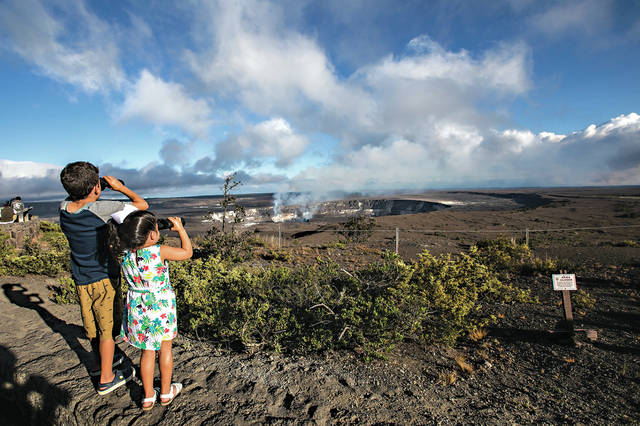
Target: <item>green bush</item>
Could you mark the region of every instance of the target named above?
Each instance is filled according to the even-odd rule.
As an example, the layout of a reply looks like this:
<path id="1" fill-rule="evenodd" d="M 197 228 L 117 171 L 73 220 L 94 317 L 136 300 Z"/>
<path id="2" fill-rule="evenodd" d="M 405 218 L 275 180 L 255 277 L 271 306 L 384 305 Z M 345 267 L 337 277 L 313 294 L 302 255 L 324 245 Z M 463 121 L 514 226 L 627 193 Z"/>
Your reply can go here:
<path id="1" fill-rule="evenodd" d="M 240 233 L 224 233 L 213 227 L 205 236 L 195 239 L 195 242 L 204 256 L 219 256 L 221 259 L 239 263 L 252 259 L 253 257 L 254 240 L 248 232 Z"/>
<path id="2" fill-rule="evenodd" d="M 66 237 L 60 232 L 48 232 L 42 234 L 40 239 L 33 239 L 26 241 L 24 249 L 24 256 L 30 257 L 25 269 L 26 273 L 45 275 L 54 277 L 64 272 L 70 272 L 69 253 L 69 247 Z"/>
<path id="3" fill-rule="evenodd" d="M 361 214 L 350 218 L 343 224 L 343 230 L 338 233 L 344 236 L 347 242 L 363 242 L 369 239 L 373 232 L 375 225 L 375 220 L 367 217 Z"/>
<path id="4" fill-rule="evenodd" d="M 419 324 L 414 314 L 421 307 L 414 305 L 415 293 L 411 280 L 413 269 L 394 254 L 385 253 L 382 261 L 368 266 L 352 274 L 343 271 L 342 288 L 337 296 L 339 302 L 337 312 L 340 321 L 335 331 L 342 335 L 342 341 L 337 341 L 340 347 L 355 348 L 362 348 L 368 356 L 378 356 L 394 347 L 394 345 L 406 338 L 416 337 L 415 331 Z"/>
<path id="5" fill-rule="evenodd" d="M 196 334 L 230 346 L 257 347 L 279 351 L 304 353 L 339 348 L 361 349 L 367 356 L 380 356 L 405 338 L 425 342 L 452 343 L 460 336 L 488 323 L 492 317 L 481 309 L 483 304 L 501 301 L 528 301 L 528 293 L 502 284 L 491 270 L 469 255 L 435 257 L 424 251 L 416 263 L 407 264 L 394 254 L 386 253 L 381 261 L 351 272 L 330 261 L 323 261 L 296 269 L 277 267 L 266 269 L 252 269 L 222 260 L 219 256 L 171 264 L 171 281 L 177 292 L 180 324 Z"/>
<path id="6" fill-rule="evenodd" d="M 314 265 L 297 267 L 252 267 L 235 263 L 252 257 L 252 241 L 245 235 L 213 233 L 203 240 L 202 257 L 183 262 L 171 262 L 171 280 L 178 298 L 178 316 L 181 328 L 225 346 L 249 349 L 256 348 L 293 353 L 306 353 L 332 349 L 352 349 L 363 353 L 365 357 L 382 356 L 399 342 L 407 339 L 419 342 L 452 344 L 458 338 L 492 321 L 490 306 L 496 303 L 530 300 L 529 293 L 502 283 L 498 274 L 505 271 L 530 273 L 554 268 L 558 265 L 535 258 L 525 245 L 516 246 L 504 241 L 485 242 L 471 249 L 469 254 L 433 256 L 425 250 L 415 262 L 405 262 L 395 254 L 386 251 L 379 261 L 349 272 L 333 261 L 318 260 Z M 54 289 L 54 299 L 59 303 L 74 303 L 77 299 L 74 282 L 64 275 L 68 267 L 68 248 L 66 240 L 56 225 L 48 224 L 41 227 L 41 238 L 27 242 L 24 252 L 20 253 L 7 245 L 5 236 L 0 236 L 0 273 L 42 273 L 62 276 Z M 291 261 L 290 252 L 271 251 L 272 259 Z"/>
<path id="7" fill-rule="evenodd" d="M 632 240 L 624 240 L 621 242 L 612 244 L 615 246 L 622 247 L 633 247 L 635 248 L 640 247 L 640 243 L 637 242 Z"/>
<path id="8" fill-rule="evenodd" d="M 79 302 L 75 283 L 73 279 L 69 277 L 62 277 L 58 279 L 58 285 L 50 287 L 53 292 L 52 298 L 56 303 L 61 304 L 78 304 Z"/>
<path id="9" fill-rule="evenodd" d="M 69 271 L 69 247 L 66 238 L 58 225 L 46 222 L 41 222 L 40 229 L 40 237 L 36 239 L 29 239 L 25 242 L 24 249 L 20 252 L 7 244 L 8 235 L 0 236 L 0 274 L 21 276 L 27 274 L 45 275 L 54 277 Z"/>
<path id="10" fill-rule="evenodd" d="M 595 305 L 597 299 L 584 289 L 580 289 L 574 292 L 572 296 L 575 308 L 588 309 L 592 309 Z"/>
<path id="11" fill-rule="evenodd" d="M 7 243 L 10 237 L 7 233 L 0 233 L 0 275 L 16 275 L 12 273 L 13 260 L 17 255 L 15 249 Z"/>
<path id="12" fill-rule="evenodd" d="M 442 255 L 436 258 L 426 251 L 419 256 L 412 279 L 413 288 L 416 292 L 414 305 L 422 307 L 416 314 L 421 321 L 420 330 L 425 341 L 451 344 L 460 336 L 485 325 L 491 321 L 492 316 L 481 309 L 485 303 L 508 302 L 527 302 L 531 300 L 529 292 L 512 287 L 499 281 L 495 272 L 476 257 L 462 253 L 455 258 L 450 255 Z"/>
<path id="13" fill-rule="evenodd" d="M 261 257 L 266 260 L 275 260 L 283 262 L 293 262 L 293 255 L 289 251 L 283 250 L 277 250 L 269 249 L 269 251 L 265 253 L 261 254 Z"/>
<path id="14" fill-rule="evenodd" d="M 198 259 L 188 262 L 172 263 L 170 268 L 171 280 L 178 297 L 178 310 L 181 323 L 200 337 L 206 337 L 225 344 L 240 344 L 246 346 L 266 346 L 279 350 L 281 346 L 280 342 L 288 336 L 286 327 L 291 321 L 288 307 L 278 303 L 278 295 L 273 290 L 282 280 L 286 281 L 290 270 L 277 268 L 257 274 L 244 267 L 230 267 L 218 257 L 210 257 L 206 260 Z"/>
<path id="15" fill-rule="evenodd" d="M 345 243 L 338 241 L 332 241 L 334 242 L 330 242 L 323 244 L 320 245 L 319 248 L 324 249 L 329 249 L 334 248 L 342 250 L 344 250 L 346 247 Z"/>
<path id="16" fill-rule="evenodd" d="M 513 273 L 530 276 L 538 273 L 550 275 L 564 269 L 570 269 L 571 265 L 567 261 L 554 259 L 542 259 L 534 256 L 529 247 L 525 244 L 513 244 L 509 240 L 502 238 L 491 240 L 481 241 L 470 248 L 470 255 L 493 270 L 502 273 Z"/>

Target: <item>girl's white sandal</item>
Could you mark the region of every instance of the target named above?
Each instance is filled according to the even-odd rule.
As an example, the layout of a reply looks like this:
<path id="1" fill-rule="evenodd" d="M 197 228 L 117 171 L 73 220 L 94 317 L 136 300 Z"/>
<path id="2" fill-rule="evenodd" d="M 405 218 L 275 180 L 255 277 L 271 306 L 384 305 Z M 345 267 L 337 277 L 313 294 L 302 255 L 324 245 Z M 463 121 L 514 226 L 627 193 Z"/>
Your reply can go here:
<path id="1" fill-rule="evenodd" d="M 170 404 L 176 396 L 180 393 L 184 386 L 180 383 L 172 383 L 171 386 L 171 390 L 169 394 L 162 394 L 160 395 L 161 403 L 162 406 L 166 406 Z M 167 401 L 162 401 L 162 399 L 166 399 L 169 398 L 169 400 Z M 174 387 L 175 389 L 175 394 L 174 391 Z"/>
<path id="2" fill-rule="evenodd" d="M 148 411 L 152 409 L 155 404 L 157 397 L 159 393 L 159 389 L 155 388 L 154 389 L 154 394 L 152 397 L 144 398 L 142 401 L 142 410 L 144 411 Z M 144 404 L 147 403 L 151 403 L 151 405 L 145 407 Z"/>

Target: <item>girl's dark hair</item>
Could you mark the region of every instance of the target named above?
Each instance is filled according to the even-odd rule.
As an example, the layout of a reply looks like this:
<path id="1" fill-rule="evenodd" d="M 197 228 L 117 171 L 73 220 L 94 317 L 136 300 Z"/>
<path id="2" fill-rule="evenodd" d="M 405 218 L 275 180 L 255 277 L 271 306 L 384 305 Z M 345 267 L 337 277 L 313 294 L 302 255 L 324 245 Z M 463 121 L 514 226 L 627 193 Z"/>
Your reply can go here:
<path id="1" fill-rule="evenodd" d="M 122 224 L 118 225 L 112 220 L 109 221 L 110 230 L 109 234 L 109 245 L 111 253 L 117 257 L 121 256 L 126 250 L 132 250 L 137 249 L 144 245 L 150 232 L 156 229 L 157 220 L 154 214 L 148 211 L 138 210 L 127 215 Z"/>

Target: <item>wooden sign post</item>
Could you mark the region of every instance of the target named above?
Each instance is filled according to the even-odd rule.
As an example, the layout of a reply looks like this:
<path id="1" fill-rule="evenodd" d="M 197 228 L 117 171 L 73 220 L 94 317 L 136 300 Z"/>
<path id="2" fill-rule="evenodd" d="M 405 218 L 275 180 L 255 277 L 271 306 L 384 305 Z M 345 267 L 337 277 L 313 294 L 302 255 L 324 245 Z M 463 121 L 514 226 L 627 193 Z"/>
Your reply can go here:
<path id="1" fill-rule="evenodd" d="M 552 274 L 553 288 L 554 290 L 562 292 L 562 301 L 564 310 L 565 322 L 567 328 L 570 333 L 574 332 L 573 323 L 573 317 L 571 304 L 570 291 L 574 291 L 577 290 L 577 286 L 575 274 Z"/>

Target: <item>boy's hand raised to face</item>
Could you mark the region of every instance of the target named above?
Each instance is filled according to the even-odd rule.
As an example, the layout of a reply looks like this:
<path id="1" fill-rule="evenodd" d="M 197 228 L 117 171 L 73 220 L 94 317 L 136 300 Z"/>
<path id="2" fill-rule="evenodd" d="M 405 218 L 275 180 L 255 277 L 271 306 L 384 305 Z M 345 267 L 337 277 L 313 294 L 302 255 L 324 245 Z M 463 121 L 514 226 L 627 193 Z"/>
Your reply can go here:
<path id="1" fill-rule="evenodd" d="M 135 207 L 140 210 L 145 210 L 148 208 L 148 204 L 141 196 L 137 194 L 127 187 L 120 181 L 112 176 L 103 176 L 104 180 L 108 183 L 112 190 L 119 192 L 126 196 L 131 200 L 131 204 Z"/>
<path id="2" fill-rule="evenodd" d="M 125 187 L 123 183 L 121 182 L 116 178 L 112 176 L 103 176 L 110 186 L 112 190 L 120 192 Z"/>

